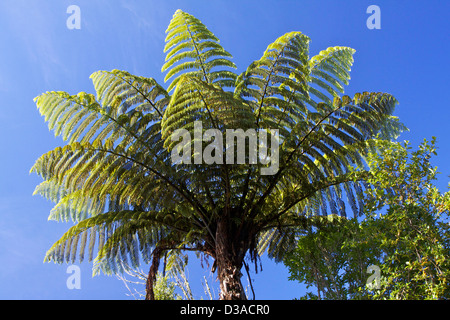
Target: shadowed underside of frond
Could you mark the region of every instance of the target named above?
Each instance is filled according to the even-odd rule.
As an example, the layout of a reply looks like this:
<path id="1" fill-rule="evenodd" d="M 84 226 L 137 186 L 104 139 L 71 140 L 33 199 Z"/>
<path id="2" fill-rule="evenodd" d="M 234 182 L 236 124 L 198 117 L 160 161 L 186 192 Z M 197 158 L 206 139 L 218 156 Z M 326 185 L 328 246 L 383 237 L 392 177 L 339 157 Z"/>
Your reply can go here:
<path id="1" fill-rule="evenodd" d="M 134 210 L 124 210 L 104 213 L 84 220 L 68 230 L 60 240 L 53 245 L 46 255 L 45 261 L 64 262 L 75 262 L 78 248 L 79 260 L 83 261 L 86 249 L 91 262 L 93 258 L 94 247 L 96 244 L 98 253 L 96 260 L 101 266 L 105 272 L 117 272 L 117 268 L 131 267 L 135 268 L 139 266 L 139 254 L 145 263 L 149 263 L 153 248 L 163 239 L 167 240 L 172 237 L 170 229 L 178 230 L 187 234 L 190 230 L 185 230 L 186 224 L 181 220 L 176 221 L 177 217 L 169 212 L 141 212 Z"/>

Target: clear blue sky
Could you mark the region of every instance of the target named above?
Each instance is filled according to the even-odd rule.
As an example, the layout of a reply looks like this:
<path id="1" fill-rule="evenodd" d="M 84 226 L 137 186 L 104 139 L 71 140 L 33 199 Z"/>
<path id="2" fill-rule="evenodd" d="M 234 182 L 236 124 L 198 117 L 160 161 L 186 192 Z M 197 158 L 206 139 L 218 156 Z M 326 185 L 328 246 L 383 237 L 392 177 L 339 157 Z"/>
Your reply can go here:
<path id="1" fill-rule="evenodd" d="M 114 277 L 101 276 L 92 278 L 89 263 L 81 263 L 81 290 L 70 290 L 66 288 L 67 265 L 43 264 L 43 258 L 46 251 L 70 225 L 46 221 L 53 204 L 42 198 L 30 196 L 41 179 L 28 173 L 35 160 L 42 154 L 63 143 L 48 130 L 32 99 L 44 91 L 62 90 L 74 93 L 81 91 L 94 92 L 89 75 L 96 70 L 123 69 L 135 74 L 154 77 L 163 85 L 161 70 L 164 59 L 163 48 L 166 28 L 175 10 L 179 8 L 196 16 L 221 40 L 221 44 L 232 54 L 240 72 L 252 61 L 260 58 L 267 45 L 286 32 L 301 31 L 312 39 L 310 50 L 311 56 L 330 46 L 349 46 L 356 49 L 351 85 L 346 88 L 349 95 L 362 91 L 380 91 L 392 93 L 401 102 L 395 114 L 409 127 L 410 132 L 400 136 L 416 145 L 426 138 L 437 137 L 440 149 L 434 163 L 442 174 L 438 186 L 445 192 L 450 171 L 450 105 L 447 97 L 449 86 L 449 19 L 450 1 L 363 0 L 229 1 L 134 1 L 124 0 L 106 1 L 1 0 L 0 5 L 0 289 L 0 299 L 127 299 L 125 286 Z M 285 268 L 263 258 L 263 272 L 252 275 L 257 299 L 291 299 L 304 293 L 304 287 L 287 280 L 288 274 Z M 81 10 L 81 30 L 69 30 L 66 26 L 67 6 L 77 4 Z M 366 27 L 367 7 L 374 4 L 381 8 L 381 30 L 370 30 Z M 200 283 L 203 272 L 198 261 L 191 260 L 190 277 L 196 294 L 202 294 Z"/>

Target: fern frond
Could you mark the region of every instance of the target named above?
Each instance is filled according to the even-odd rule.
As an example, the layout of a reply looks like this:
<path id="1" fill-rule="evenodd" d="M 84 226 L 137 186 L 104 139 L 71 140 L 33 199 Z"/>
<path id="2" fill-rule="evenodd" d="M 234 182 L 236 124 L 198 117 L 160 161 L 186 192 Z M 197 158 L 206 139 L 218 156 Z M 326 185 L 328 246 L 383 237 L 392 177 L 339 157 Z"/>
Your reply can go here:
<path id="1" fill-rule="evenodd" d="M 54 261 L 58 263 L 67 262 L 71 262 L 74 258 L 78 247 L 80 257 L 84 257 L 84 251 L 86 247 L 87 232 L 92 230 L 101 231 L 91 233 L 91 244 L 96 243 L 92 239 L 97 236 L 99 250 L 96 260 L 108 259 L 107 260 L 113 261 L 120 252 L 117 248 L 124 247 L 122 254 L 132 253 L 133 266 L 137 266 L 139 262 L 137 258 L 138 251 L 144 251 L 156 245 L 162 238 L 167 236 L 167 227 L 164 225 L 178 227 L 181 225 L 167 217 L 168 213 L 148 212 L 143 212 L 131 210 L 125 210 L 116 212 L 108 212 L 81 221 L 71 228 L 50 248 L 45 257 L 45 261 Z M 80 238 L 84 240 L 82 245 L 78 246 L 78 241 Z M 137 233 L 137 230 L 143 230 L 144 232 Z M 92 254 L 88 260 L 92 261 Z M 90 246 L 90 250 L 92 253 L 92 246 Z"/>
<path id="2" fill-rule="evenodd" d="M 231 86 L 235 82 L 236 75 L 229 70 L 236 68 L 235 64 L 230 60 L 231 56 L 219 43 L 218 38 L 201 23 L 201 21 L 191 15 L 177 9 L 166 31 L 166 45 L 163 52 L 167 52 L 166 57 L 166 63 L 162 66 L 162 71 L 168 71 L 165 78 L 165 82 L 174 77 L 167 90 L 170 91 L 176 87 L 179 83 L 181 74 L 188 72 L 190 76 L 197 77 L 207 83 L 213 83 L 221 87 Z M 218 67 L 222 69 L 214 71 L 211 70 Z"/>
<path id="3" fill-rule="evenodd" d="M 228 128 L 239 128 L 246 129 L 253 126 L 254 122 L 254 116 L 249 107 L 240 100 L 235 98 L 232 93 L 225 91 L 218 86 L 207 83 L 195 77 L 182 75 L 164 116 L 161 129 L 162 139 L 165 141 L 164 146 L 170 152 L 175 142 L 171 140 L 171 134 L 178 129 L 183 129 L 187 130 L 191 133 L 191 137 L 194 137 L 194 121 L 201 121 L 204 129 L 219 129 L 224 131 Z"/>
<path id="4" fill-rule="evenodd" d="M 247 69 L 237 80 L 235 94 L 248 102 L 255 114 L 257 127 L 261 121 L 262 127 L 280 130 L 281 137 L 297 119 L 302 117 L 302 113 L 305 109 L 300 97 L 308 97 L 309 70 L 308 65 L 308 54 L 309 38 L 300 32 L 291 32 L 280 37 L 273 43 L 269 45 L 261 58 L 250 65 Z"/>
<path id="5" fill-rule="evenodd" d="M 90 76 L 93 82 L 97 95 L 98 101 L 106 108 L 113 109 L 109 112 L 116 118 L 125 113 L 131 108 L 136 111 L 143 112 L 147 114 L 151 114 L 150 120 L 154 120 L 161 119 L 169 100 L 169 96 L 165 89 L 157 83 L 155 79 L 142 77 L 133 75 L 125 71 L 115 70 L 110 71 L 97 71 Z"/>

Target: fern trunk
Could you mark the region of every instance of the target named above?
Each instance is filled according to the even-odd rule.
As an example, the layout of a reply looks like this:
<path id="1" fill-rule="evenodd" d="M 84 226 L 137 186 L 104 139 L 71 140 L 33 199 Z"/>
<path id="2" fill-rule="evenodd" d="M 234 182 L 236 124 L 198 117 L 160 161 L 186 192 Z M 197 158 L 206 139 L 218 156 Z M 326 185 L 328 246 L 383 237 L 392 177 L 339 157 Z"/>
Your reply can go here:
<path id="1" fill-rule="evenodd" d="M 161 257 L 162 252 L 161 248 L 157 247 L 153 252 L 153 255 L 152 262 L 146 283 L 146 291 L 145 300 L 156 300 L 154 289 L 154 284 L 156 283 L 156 279 Z"/>
<path id="2" fill-rule="evenodd" d="M 217 223 L 215 257 L 219 281 L 220 283 L 220 300 L 247 300 L 241 281 L 242 274 L 241 271 L 245 255 L 249 247 L 248 234 L 247 232 L 242 232 L 242 228 L 238 228 L 236 224 L 230 218 L 226 213 Z"/>

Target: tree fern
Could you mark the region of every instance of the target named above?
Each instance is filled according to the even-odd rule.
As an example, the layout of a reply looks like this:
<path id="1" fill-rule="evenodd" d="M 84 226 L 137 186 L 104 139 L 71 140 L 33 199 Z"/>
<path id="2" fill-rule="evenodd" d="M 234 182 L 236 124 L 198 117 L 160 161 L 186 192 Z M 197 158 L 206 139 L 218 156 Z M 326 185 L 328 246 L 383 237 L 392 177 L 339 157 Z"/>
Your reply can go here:
<path id="1" fill-rule="evenodd" d="M 390 94 L 364 92 L 349 96 L 344 94 L 344 88 L 349 82 L 354 50 L 346 47 L 332 47 L 309 58 L 309 38 L 300 32 L 288 32 L 271 43 L 260 59 L 253 62 L 238 76 L 232 71 L 236 68 L 231 56 L 220 44 L 218 38 L 193 16 L 178 9 L 169 25 L 166 38 L 166 61 L 161 70 L 166 71 L 167 90 L 154 79 L 134 75 L 118 70 L 94 72 L 91 76 L 96 95 L 82 92 L 74 95 L 64 92 L 46 92 L 35 99 L 39 111 L 55 134 L 65 140 L 66 144 L 42 155 L 31 169 L 44 179 L 34 192 L 56 202 L 49 219 L 60 221 L 73 221 L 73 225 L 46 254 L 45 261 L 73 263 L 76 259 L 94 261 L 94 272 L 116 273 L 139 266 L 142 262 L 151 264 L 147 285 L 148 297 L 153 297 L 152 288 L 163 253 L 177 254 L 188 249 L 213 257 L 220 281 L 222 298 L 245 298 L 240 281 L 240 270 L 247 255 L 254 260 L 266 249 L 276 260 L 295 243 L 295 230 L 326 221 L 331 217 L 347 216 L 349 206 L 355 216 L 361 212 L 360 196 L 367 173 L 363 169 L 367 150 L 375 148 L 374 139 L 394 137 L 404 128 L 392 114 L 398 101 Z M 196 120 L 201 124 L 201 137 L 210 129 L 219 130 L 225 137 L 228 129 L 254 130 L 272 139 L 278 131 L 276 145 L 262 146 L 268 150 L 279 149 L 278 170 L 272 175 L 261 175 L 262 169 L 267 163 L 250 164 L 248 155 L 244 164 L 221 162 L 208 164 L 203 162 L 173 163 L 171 155 L 176 145 L 172 135 L 181 128 L 194 137 Z M 237 147 L 237 139 L 217 152 Z M 202 147 L 208 146 L 206 141 L 200 141 Z"/>

